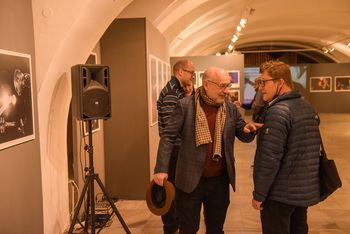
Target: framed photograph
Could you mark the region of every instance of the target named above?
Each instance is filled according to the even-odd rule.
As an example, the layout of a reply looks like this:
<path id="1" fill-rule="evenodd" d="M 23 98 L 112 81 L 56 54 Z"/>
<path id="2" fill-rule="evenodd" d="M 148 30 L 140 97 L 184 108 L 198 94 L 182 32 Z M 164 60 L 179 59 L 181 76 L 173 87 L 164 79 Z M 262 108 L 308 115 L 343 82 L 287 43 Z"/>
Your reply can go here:
<path id="1" fill-rule="evenodd" d="M 335 76 L 335 91 L 338 92 L 350 92 L 350 76 Z"/>
<path id="2" fill-rule="evenodd" d="M 98 119 L 95 119 L 91 120 L 92 129 L 92 133 L 94 133 L 100 130 L 100 120 Z M 88 136 L 89 134 L 87 125 L 87 121 L 84 121 L 84 125 L 83 126 L 84 136 Z"/>
<path id="3" fill-rule="evenodd" d="M 233 89 L 229 90 L 228 95 L 227 93 L 226 99 L 230 101 L 232 103 L 234 103 L 234 101 L 240 101 L 240 91 L 238 90 L 231 90 Z"/>
<path id="4" fill-rule="evenodd" d="M 195 89 L 201 86 L 202 86 L 203 82 L 202 83 L 204 71 L 197 71 L 196 74 L 196 83 L 194 87 L 195 87 Z"/>
<path id="5" fill-rule="evenodd" d="M 151 106 L 151 126 L 155 125 L 156 124 L 158 119 L 156 101 L 157 103 L 158 95 L 158 83 L 157 78 L 158 80 L 158 73 L 157 75 L 158 70 L 157 69 L 157 58 L 151 55 L 150 56 L 150 86 Z"/>
<path id="6" fill-rule="evenodd" d="M 331 92 L 332 84 L 332 77 L 328 76 L 322 76 L 320 77 L 310 77 L 310 92 Z"/>
<path id="7" fill-rule="evenodd" d="M 10 51 L 0 50 L 0 150 L 35 139 L 34 122 L 33 99 L 32 69 L 31 71 L 31 56 L 27 54 L 23 54 Z"/>
<path id="8" fill-rule="evenodd" d="M 227 71 L 229 75 L 231 78 L 232 83 L 233 83 L 231 87 L 234 88 L 238 88 L 240 87 L 239 76 L 239 70 L 229 70 L 231 71 Z"/>

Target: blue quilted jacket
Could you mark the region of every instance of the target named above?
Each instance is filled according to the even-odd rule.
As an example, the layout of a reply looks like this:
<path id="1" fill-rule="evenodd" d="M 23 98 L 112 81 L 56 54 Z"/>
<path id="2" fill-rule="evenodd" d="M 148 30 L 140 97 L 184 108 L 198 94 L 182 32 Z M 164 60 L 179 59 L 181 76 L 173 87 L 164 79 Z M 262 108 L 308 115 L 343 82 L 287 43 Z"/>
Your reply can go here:
<path id="1" fill-rule="evenodd" d="M 320 140 L 319 127 L 320 120 L 318 115 L 311 105 L 306 101 L 302 99 L 299 91 L 291 91 L 280 96 L 271 102 L 265 115 L 264 126 L 260 132 L 258 145 L 255 156 L 254 167 L 254 189 L 253 196 L 255 200 L 263 202 L 267 199 L 276 201 L 291 205 L 307 207 L 318 203 L 319 199 L 319 181 L 318 177 Z"/>

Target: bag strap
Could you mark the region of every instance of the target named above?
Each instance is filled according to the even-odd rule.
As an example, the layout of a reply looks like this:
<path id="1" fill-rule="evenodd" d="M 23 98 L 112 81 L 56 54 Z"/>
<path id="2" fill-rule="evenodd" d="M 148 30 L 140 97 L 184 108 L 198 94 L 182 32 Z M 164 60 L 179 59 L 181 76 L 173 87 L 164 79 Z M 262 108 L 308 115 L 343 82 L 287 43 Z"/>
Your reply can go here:
<path id="1" fill-rule="evenodd" d="M 321 135 L 320 134 L 320 138 L 321 144 L 320 142 L 321 147 L 320 152 L 320 161 L 326 162 L 327 160 L 328 162 L 328 156 L 327 158 L 326 152 L 324 148 L 324 147 Z"/>

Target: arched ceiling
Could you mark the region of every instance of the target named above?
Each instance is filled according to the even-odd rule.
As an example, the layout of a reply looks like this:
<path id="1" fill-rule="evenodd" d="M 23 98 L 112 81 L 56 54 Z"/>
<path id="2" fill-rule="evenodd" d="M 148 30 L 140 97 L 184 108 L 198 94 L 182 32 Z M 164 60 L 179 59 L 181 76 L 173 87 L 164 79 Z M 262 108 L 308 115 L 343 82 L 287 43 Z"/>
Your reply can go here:
<path id="1" fill-rule="evenodd" d="M 345 45 L 350 42 L 350 0 L 344 0 L 134 0 L 119 14 L 118 18 L 146 17 L 166 37 L 169 42 L 171 56 L 203 56 L 227 52 L 233 36 L 237 32 L 236 28 L 239 24 L 242 17 L 247 17 L 246 27 L 241 31 L 242 34 L 234 44 L 234 51 L 244 53 L 262 51 L 295 51 L 308 57 L 314 57 L 314 61 L 350 62 L 350 48 Z M 333 52 L 325 54 L 322 48 L 335 47 Z"/>

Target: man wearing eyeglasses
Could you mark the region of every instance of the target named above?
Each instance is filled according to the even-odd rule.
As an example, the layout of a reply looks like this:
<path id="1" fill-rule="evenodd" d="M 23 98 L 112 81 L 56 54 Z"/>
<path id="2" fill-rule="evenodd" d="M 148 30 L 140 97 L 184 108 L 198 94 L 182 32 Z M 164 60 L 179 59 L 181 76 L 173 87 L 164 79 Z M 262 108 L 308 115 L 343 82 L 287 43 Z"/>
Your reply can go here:
<path id="1" fill-rule="evenodd" d="M 161 186 L 168 175 L 168 168 L 174 143 L 180 134 L 181 140 L 181 145 L 178 157 L 175 182 L 177 189 L 177 212 L 180 222 L 180 233 L 189 234 L 195 234 L 199 229 L 201 207 L 204 206 L 204 214 L 207 233 L 223 233 L 223 227 L 229 202 L 229 183 L 235 189 L 234 145 L 235 137 L 244 142 L 251 142 L 254 138 L 256 130 L 263 124 L 251 123 L 247 124 L 242 118 L 236 106 L 225 99 L 228 89 L 231 85 L 230 77 L 224 69 L 213 67 L 205 71 L 203 77 L 203 86 L 199 87 L 191 97 L 179 100 L 167 125 L 162 134 L 160 139 L 154 178 L 155 182 Z"/>
<path id="2" fill-rule="evenodd" d="M 303 99 L 299 91 L 293 90 L 293 83 L 290 69 L 288 65 L 279 61 L 270 61 L 261 65 L 260 70 L 261 75 L 260 86 L 264 101 L 269 102 L 264 121 L 264 127 L 260 130 L 259 139 L 254 162 L 254 189 L 252 203 L 252 207 L 260 211 L 263 234 L 282 233 L 299 234 L 308 233 L 307 212 L 308 207 L 317 204 L 319 200 L 319 179 L 318 175 L 320 142 L 319 125 L 319 116 L 310 104 Z"/>
<path id="3" fill-rule="evenodd" d="M 173 75 L 162 90 L 160 94 L 157 102 L 159 135 L 161 136 L 168 122 L 178 100 L 186 96 L 186 92 L 193 84 L 195 77 L 195 68 L 194 64 L 190 60 L 184 59 L 180 59 L 174 64 L 173 69 Z M 179 222 L 176 213 L 176 198 L 169 210 L 166 214 L 162 216 L 163 228 L 165 234 L 169 234 L 176 233 L 179 227 Z M 174 145 L 171 155 L 169 166 L 168 177 L 167 179 L 174 184 L 175 178 L 175 172 L 178 154 L 180 147 L 181 142 L 180 138 L 177 138 Z"/>

